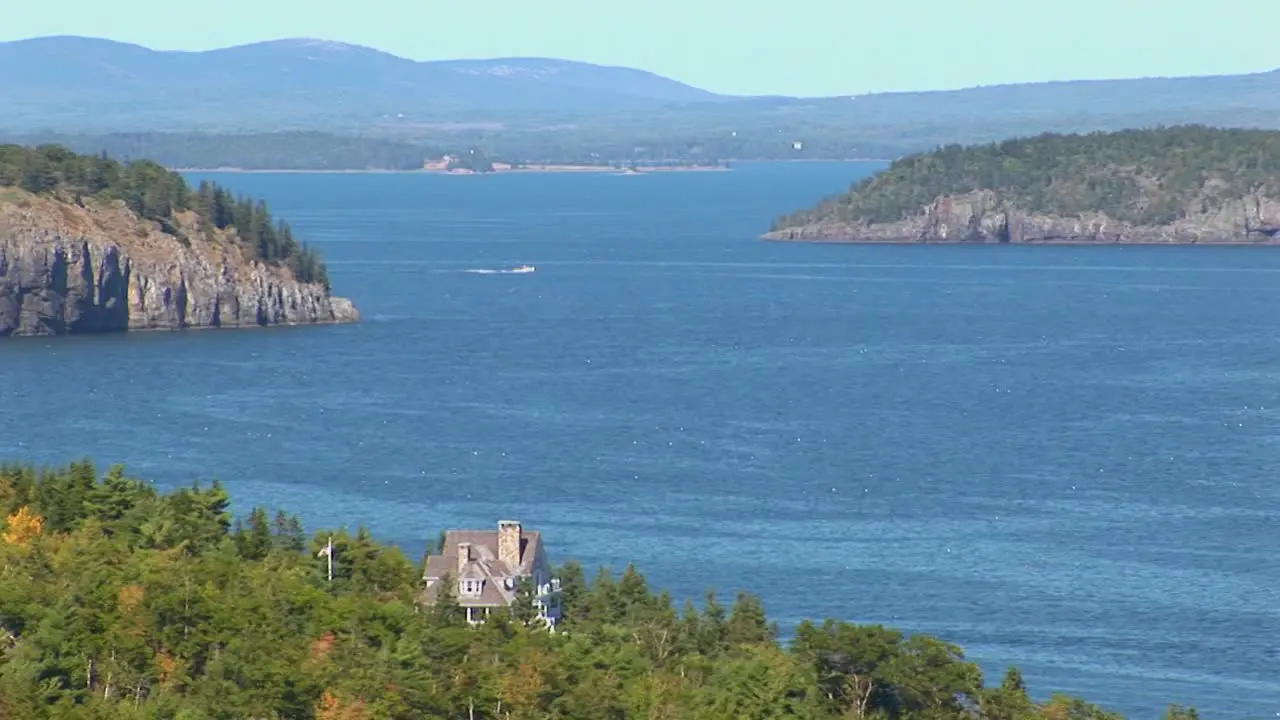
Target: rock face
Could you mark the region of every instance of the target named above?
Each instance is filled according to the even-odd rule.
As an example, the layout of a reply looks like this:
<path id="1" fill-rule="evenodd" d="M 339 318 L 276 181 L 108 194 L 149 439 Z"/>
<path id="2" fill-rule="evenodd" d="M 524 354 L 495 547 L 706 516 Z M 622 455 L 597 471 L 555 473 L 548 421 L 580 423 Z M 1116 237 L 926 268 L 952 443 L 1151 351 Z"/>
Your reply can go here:
<path id="1" fill-rule="evenodd" d="M 194 215 L 183 218 L 190 236 L 202 239 L 184 242 L 135 217 L 120 205 L 79 206 L 27 195 L 14 202 L 0 201 L 0 335 L 51 335 L 136 330 L 254 327 L 358 321 L 359 314 L 349 300 L 333 297 L 320 285 L 299 283 L 290 271 L 248 258 L 234 238 L 221 233 L 210 241 L 197 234 Z"/>
<path id="2" fill-rule="evenodd" d="M 1230 202 L 1219 211 L 1199 213 L 1166 225 L 1137 225 L 1116 221 L 1101 213 L 1092 213 L 1069 217 L 1024 213 L 1006 203 L 993 191 L 985 190 L 958 196 L 941 196 L 923 208 L 918 215 L 893 223 L 849 223 L 832 221 L 779 229 L 766 234 L 764 239 L 777 240 L 833 242 L 897 243 L 948 242 L 952 243 L 1131 244 L 1266 244 L 1280 242 L 1280 200 L 1258 196 Z"/>

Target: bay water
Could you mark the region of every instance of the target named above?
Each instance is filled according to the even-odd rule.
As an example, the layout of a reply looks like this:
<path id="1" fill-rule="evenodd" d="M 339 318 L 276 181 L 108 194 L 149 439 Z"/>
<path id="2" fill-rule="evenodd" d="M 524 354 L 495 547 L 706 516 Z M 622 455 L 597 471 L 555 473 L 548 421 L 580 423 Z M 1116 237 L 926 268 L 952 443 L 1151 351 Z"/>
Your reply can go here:
<path id="1" fill-rule="evenodd" d="M 255 504 L 300 512 L 308 528 L 364 525 L 417 560 L 425 542 L 447 527 L 487 527 L 510 517 L 545 533 L 555 562 L 568 557 L 621 570 L 630 561 L 680 602 L 714 588 L 726 603 L 739 588 L 759 594 L 784 634 L 802 618 L 834 617 L 934 634 L 962 645 L 995 682 L 1008 664 L 1021 667 L 1035 697 L 1067 690 L 1134 717 L 1155 718 L 1169 701 L 1196 705 L 1207 718 L 1274 717 L 1280 705 L 1280 248 L 1189 247 L 843 246 L 760 242 L 770 218 L 842 189 L 879 166 L 850 164 L 743 165 L 725 173 L 678 172 L 637 175 L 197 174 L 261 198 L 328 257 L 335 293 L 353 298 L 365 319 L 357 326 L 7 340 L 0 343 L 0 457 L 59 465 L 85 455 L 169 487 L 200 479 L 223 479 L 242 513 Z M 498 272 L 528 263 L 531 275 Z"/>

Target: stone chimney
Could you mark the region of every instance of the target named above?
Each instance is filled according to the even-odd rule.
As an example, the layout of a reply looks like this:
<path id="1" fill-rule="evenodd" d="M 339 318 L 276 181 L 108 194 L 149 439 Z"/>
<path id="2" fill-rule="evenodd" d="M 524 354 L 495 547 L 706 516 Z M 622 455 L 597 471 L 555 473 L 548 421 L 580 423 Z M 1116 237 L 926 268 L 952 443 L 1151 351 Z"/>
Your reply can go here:
<path id="1" fill-rule="evenodd" d="M 510 570 L 514 572 L 520 566 L 521 556 L 522 527 L 520 521 L 508 520 L 498 522 L 498 559 L 507 565 Z"/>
<path id="2" fill-rule="evenodd" d="M 457 546 L 457 571 L 460 575 L 464 571 L 467 565 L 472 560 L 471 547 L 471 543 L 467 542 L 460 542 Z"/>

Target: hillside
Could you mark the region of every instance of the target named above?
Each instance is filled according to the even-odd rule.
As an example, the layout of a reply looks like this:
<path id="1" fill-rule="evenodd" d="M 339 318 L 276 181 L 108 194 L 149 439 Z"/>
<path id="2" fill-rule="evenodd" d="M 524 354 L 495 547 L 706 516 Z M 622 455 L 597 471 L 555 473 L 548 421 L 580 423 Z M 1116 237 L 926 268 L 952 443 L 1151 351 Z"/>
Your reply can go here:
<path id="1" fill-rule="evenodd" d="M 355 321 L 359 316 L 349 301 L 331 296 L 327 270 L 318 253 L 295 239 L 288 224 L 273 221 L 264 203 L 237 197 L 209 182 L 192 191 L 181 177 L 150 161 L 117 162 L 102 156 L 77 155 L 56 145 L 35 149 L 0 145 L 0 336 L 59 334 L 124 330 L 262 326 Z"/>
<path id="2" fill-rule="evenodd" d="M 1275 240 L 1280 231 L 1280 132 L 1180 127 L 1075 135 L 1046 135 L 972 147 L 951 146 L 897 160 L 887 169 L 854 185 L 848 192 L 822 201 L 817 207 L 777 219 L 767 237 L 771 239 L 874 241 L 1072 242 L 1255 243 Z"/>
<path id="3" fill-rule="evenodd" d="M 888 93 L 822 98 L 721 96 L 640 70 L 540 58 L 416 62 L 368 48 L 319 40 L 282 40 L 202 52 L 159 52 L 133 45 L 81 37 L 48 37 L 0 44 L 0 136 L 18 142 L 18 136 L 95 135 L 150 132 L 255 134 L 300 131 L 383 138 L 455 151 L 476 148 L 493 157 L 526 162 L 768 160 L 895 157 L 953 143 L 974 144 L 1046 132 L 1075 133 L 1184 123 L 1280 129 L 1280 71 L 1228 76 L 1030 83 L 930 92 Z M 354 156 L 335 139 L 333 151 L 308 149 L 307 167 L 350 165 Z M 251 158 L 237 156 L 234 165 L 249 166 Z M 368 147 L 359 154 L 370 157 L 383 151 Z M 385 149 L 394 156 L 407 149 Z"/>
<path id="4" fill-rule="evenodd" d="M 27 146 L 60 145 L 78 153 L 94 155 L 105 153 L 118 159 L 147 158 L 170 168 L 233 168 L 246 170 L 340 171 L 371 170 L 419 170 L 425 162 L 446 155 L 445 149 L 391 139 L 335 135 L 317 132 L 289 131 L 290 132 L 232 134 L 142 132 L 99 135 L 73 135 L 52 133 L 0 136 L 0 141 Z"/>
<path id="5" fill-rule="evenodd" d="M 589 581 L 582 565 L 566 560 L 557 570 L 564 632 L 549 633 L 533 620 L 532 593 L 522 588 L 520 603 L 470 628 L 453 593 L 431 606 L 417 605 L 423 574 L 397 547 L 379 543 L 365 528 L 304 531 L 299 517 L 258 507 L 234 520 L 228 490 L 217 483 L 162 492 L 115 466 L 100 476 L 87 460 L 56 471 L 0 465 L 0 718 L 239 718 L 557 720 L 637 719 L 760 720 L 1062 720 L 1123 720 L 1078 698 L 1056 695 L 1035 703 L 1016 668 L 991 679 L 957 646 L 933 637 L 835 620 L 800 623 L 791 643 L 780 642 L 760 600 L 744 591 L 725 604 L 709 592 L 701 604 L 654 591 L 634 566 L 616 574 L 603 568 Z M 1196 720 L 1195 710 L 1174 706 L 1165 720 Z M 320 551 L 332 539 L 333 578 Z"/>
<path id="6" fill-rule="evenodd" d="M 381 120 L 402 119 L 413 122 L 475 120 L 499 111 L 600 113 L 714 99 L 715 95 L 641 71 L 546 59 L 474 61 L 417 62 L 365 47 L 310 39 L 282 40 L 201 52 L 164 52 L 106 40 L 76 37 L 48 37 L 0 44 L 0 102 L 20 112 L 0 120 L 8 131 L 108 130 L 125 132 L 159 129 L 245 130 L 324 129 L 337 125 L 357 127 Z"/>

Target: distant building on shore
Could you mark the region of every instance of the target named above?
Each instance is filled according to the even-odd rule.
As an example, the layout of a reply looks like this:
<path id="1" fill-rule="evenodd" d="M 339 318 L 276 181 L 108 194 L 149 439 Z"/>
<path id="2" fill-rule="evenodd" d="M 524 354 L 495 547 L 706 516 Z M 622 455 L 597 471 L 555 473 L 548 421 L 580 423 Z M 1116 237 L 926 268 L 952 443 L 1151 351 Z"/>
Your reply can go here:
<path id="1" fill-rule="evenodd" d="M 468 623 L 482 623 L 494 609 L 507 609 L 521 598 L 520 581 L 529 580 L 532 590 L 531 601 L 536 609 L 538 618 L 553 632 L 560 616 L 560 584 L 558 578 L 553 578 L 540 533 L 525 530 L 519 521 L 505 520 L 499 522 L 496 530 L 451 530 L 446 532 L 440 554 L 428 555 L 424 574 L 425 586 L 422 602 L 433 605 L 439 596 L 442 582 L 447 579 L 458 603 L 465 611 Z"/>

